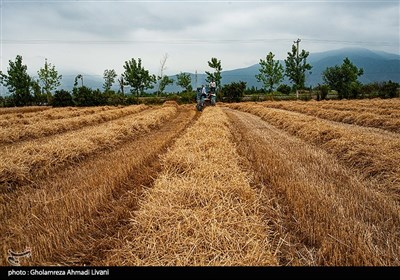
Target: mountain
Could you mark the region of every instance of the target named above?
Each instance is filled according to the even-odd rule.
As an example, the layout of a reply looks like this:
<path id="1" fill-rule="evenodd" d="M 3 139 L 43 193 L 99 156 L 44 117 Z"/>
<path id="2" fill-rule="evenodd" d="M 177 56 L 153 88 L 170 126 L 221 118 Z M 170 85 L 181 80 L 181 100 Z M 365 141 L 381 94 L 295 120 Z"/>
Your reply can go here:
<path id="1" fill-rule="evenodd" d="M 344 59 L 348 57 L 354 65 L 364 70 L 364 74 L 358 79 L 361 83 L 365 84 L 390 80 L 394 82 L 400 83 L 400 55 L 379 51 L 374 51 L 362 48 L 345 48 L 335 50 L 317 53 L 310 53 L 307 61 L 312 65 L 311 74 L 307 74 L 306 79 L 306 85 L 316 86 L 323 83 L 322 76 L 323 71 L 328 67 L 342 64 Z M 259 63 L 245 68 L 226 71 L 222 71 L 222 84 L 228 84 L 232 82 L 245 81 L 248 88 L 252 87 L 261 88 L 262 84 L 256 80 L 255 75 L 259 74 Z M 205 82 L 206 74 L 197 74 L 198 86 Z M 170 86 L 166 91 L 181 91 L 182 89 L 176 86 Z M 286 78 L 282 83 L 289 84 L 289 80 Z M 194 74 L 191 74 L 193 82 L 194 80 Z M 284 61 L 279 62 L 284 66 Z M 170 77 L 175 79 L 175 76 Z"/>
<path id="2" fill-rule="evenodd" d="M 322 73 L 327 67 L 331 67 L 337 65 L 341 65 L 346 57 L 350 59 L 352 63 L 359 68 L 363 68 L 364 74 L 359 77 L 359 81 L 364 84 L 391 80 L 395 82 L 400 82 L 400 55 L 388 53 L 380 51 L 373 51 L 361 48 L 344 48 L 344 49 L 329 51 L 321 53 L 310 54 L 308 61 L 313 66 L 312 73 L 308 78 L 308 84 L 315 85 L 322 82 Z"/>
<path id="3" fill-rule="evenodd" d="M 102 76 L 98 75 L 93 75 L 85 73 L 82 73 L 83 78 L 83 85 L 90 88 L 103 90 L 103 86 L 104 80 Z M 70 91 L 72 91 L 75 80 L 75 77 L 78 75 L 72 73 L 81 73 L 80 71 L 69 71 L 67 72 L 62 74 L 62 79 L 60 88 Z M 82 81 L 78 78 L 78 86 L 80 86 Z M 118 90 L 116 83 L 115 84 L 113 88 L 114 90 Z"/>

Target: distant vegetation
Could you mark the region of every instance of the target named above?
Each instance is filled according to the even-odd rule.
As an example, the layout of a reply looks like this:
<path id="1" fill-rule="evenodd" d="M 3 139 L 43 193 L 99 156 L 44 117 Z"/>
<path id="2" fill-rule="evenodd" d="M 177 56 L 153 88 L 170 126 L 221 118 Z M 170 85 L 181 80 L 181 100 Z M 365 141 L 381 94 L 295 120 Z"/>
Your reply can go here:
<path id="1" fill-rule="evenodd" d="M 193 88 L 192 76 L 188 73 L 181 73 L 176 76 L 176 81 L 165 75 L 166 63 L 168 56 L 166 53 L 161 61 L 160 72 L 157 76 L 149 72 L 142 64 L 141 58 L 124 61 L 124 73 L 118 75 L 114 69 L 106 69 L 103 76 L 104 81 L 102 90 L 85 86 L 83 74 L 76 74 L 73 90 L 58 89 L 62 78 L 58 73 L 54 65 L 45 60 L 45 64 L 37 73 L 39 78 L 36 80 L 27 73 L 27 66 L 23 64 L 21 55 L 17 55 L 14 61 L 9 60 L 9 66 L 6 73 L 0 72 L 0 84 L 8 89 L 9 96 L 0 96 L 0 107 L 44 105 L 57 107 L 74 106 L 127 105 L 142 103 L 147 104 L 160 104 L 167 100 L 173 100 L 181 104 L 194 102 L 196 93 L 200 88 Z M 364 74 L 363 69 L 358 67 L 347 57 L 343 60 L 342 64 L 328 67 L 322 73 L 323 83 L 313 87 L 306 87 L 306 73 L 311 73 L 312 67 L 307 61 L 309 52 L 298 49 L 298 45 L 293 44 L 288 56 L 284 61 L 285 67 L 278 61 L 274 59 L 275 55 L 270 51 L 264 59 L 260 59 L 260 66 L 259 73 L 255 75 L 256 80 L 263 83 L 263 88 L 248 87 L 240 78 L 228 84 L 222 85 L 222 62 L 213 56 L 207 64 L 213 71 L 205 71 L 207 84 L 213 80 L 217 83 L 217 101 L 229 102 L 273 100 L 307 100 L 377 98 L 390 98 L 399 97 L 399 83 L 387 81 L 363 84 L 357 79 Z M 170 93 L 164 93 L 166 87 L 174 83 L 182 88 L 182 92 Z M 117 82 L 119 86 L 118 91 L 110 89 Z M 290 81 L 290 85 L 281 83 L 285 77 Z M 197 72 L 194 81 L 197 86 Z M 125 92 L 125 88 L 129 88 L 129 92 Z"/>

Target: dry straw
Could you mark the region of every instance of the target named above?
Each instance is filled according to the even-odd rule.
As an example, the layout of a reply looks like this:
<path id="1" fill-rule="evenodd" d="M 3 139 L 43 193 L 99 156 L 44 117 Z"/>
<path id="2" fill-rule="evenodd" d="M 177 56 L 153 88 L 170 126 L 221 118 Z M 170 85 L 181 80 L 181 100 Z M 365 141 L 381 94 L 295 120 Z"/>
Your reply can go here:
<path id="1" fill-rule="evenodd" d="M 26 107 L 20 107 L 4 108 L 0 108 L 0 115 L 12 114 L 19 113 L 38 112 L 50 109 L 52 107 L 44 106 L 28 106 Z"/>
<path id="2" fill-rule="evenodd" d="M 334 266 L 387 265 L 398 266 L 400 262 L 400 241 L 399 237 L 400 221 L 400 207 L 392 197 L 388 197 L 374 190 L 374 184 L 361 179 L 356 173 L 340 164 L 336 159 L 319 148 L 307 143 L 272 126 L 254 115 L 232 110 L 227 111 L 235 126 L 239 150 L 252 175 L 254 185 L 259 189 L 267 207 L 265 214 L 275 234 L 272 244 L 277 250 L 281 265 L 313 265 Z"/>
<path id="3" fill-rule="evenodd" d="M 34 123 L 47 121 L 54 120 L 65 119 L 85 115 L 89 115 L 110 110 L 114 110 L 124 108 L 121 106 L 117 107 L 111 106 L 100 106 L 96 107 L 71 107 L 53 108 L 46 110 L 29 113 L 17 113 L 4 115 L 0 115 L 0 127 L 7 127 L 15 125 L 29 125 Z"/>
<path id="4" fill-rule="evenodd" d="M 0 187 L 3 189 L 11 186 L 29 182 L 37 178 L 50 173 L 63 165 L 81 160 L 89 155 L 107 148 L 111 149 L 120 143 L 158 126 L 163 122 L 176 114 L 177 110 L 176 106 L 165 106 L 144 112 L 138 115 L 132 115 L 95 126 L 82 129 L 55 136 L 53 138 L 38 142 L 29 141 L 20 145 L 2 148 L 0 156 Z"/>
<path id="5" fill-rule="evenodd" d="M 86 110 L 82 109 L 83 113 L 79 110 L 74 112 L 77 113 L 77 116 L 72 116 L 64 112 L 65 118 L 62 113 L 54 119 L 44 120 L 36 119 L 29 124 L 14 125 L 1 129 L 0 134 L 0 145 L 15 143 L 17 141 L 34 139 L 50 135 L 78 129 L 85 126 L 93 125 L 117 119 L 128 115 L 137 113 L 147 108 L 147 105 L 138 105 L 136 106 L 130 106 L 122 109 L 104 110 L 92 110 L 92 115 Z"/>
<path id="6" fill-rule="evenodd" d="M 387 109 L 363 108 L 360 104 L 358 108 L 356 105 L 347 105 L 347 108 L 345 104 L 338 106 L 332 106 L 332 107 L 341 109 L 331 109 L 326 106 L 324 102 L 265 102 L 262 103 L 265 107 L 282 109 L 292 111 L 303 113 L 325 119 L 340 122 L 359 125 L 362 126 L 378 128 L 394 132 L 400 132 L 400 111 L 397 109 Z M 348 104 L 352 104 L 350 100 Z"/>
<path id="7" fill-rule="evenodd" d="M 277 109 L 269 108 L 253 103 L 244 103 L 242 104 L 232 104 L 230 107 L 255 114 L 275 126 L 301 138 L 309 142 L 320 146 L 334 155 L 349 167 L 353 168 L 362 174 L 368 179 L 375 179 L 377 189 L 400 201 L 400 167 L 398 163 L 400 162 L 400 141 L 399 137 L 382 134 L 362 128 L 338 123 L 335 123 L 302 114 Z"/>
<path id="8" fill-rule="evenodd" d="M 188 129 L 163 159 L 163 171 L 157 179 L 154 186 L 140 205 L 140 209 L 132 214 L 131 229 L 125 239 L 114 241 L 121 247 L 110 252 L 107 261 L 100 264 L 109 265 L 134 265 L 157 266 L 163 265 L 204 266 L 220 265 L 229 266 L 277 265 L 277 261 L 270 250 L 268 229 L 259 216 L 259 200 L 246 179 L 247 175 L 240 170 L 238 163 L 239 159 L 232 141 L 227 117 L 219 107 L 210 107 L 205 109 L 195 125 Z"/>
<path id="9" fill-rule="evenodd" d="M 115 150 L 103 151 L 98 155 L 82 162 L 77 166 L 58 170 L 47 177 L 34 182 L 38 187 L 27 186 L 10 193 L 0 195 L 0 217 L 4 222 L 1 227 L 0 233 L 2 237 L 0 244 L 4 256 L 9 248 L 19 252 L 29 245 L 32 249 L 32 257 L 22 261 L 24 265 L 31 265 L 88 264 L 88 260 L 98 259 L 102 257 L 102 248 L 109 248 L 110 243 L 107 236 L 115 236 L 129 218 L 129 210 L 137 204 L 135 195 L 141 192 L 141 184 L 150 184 L 153 180 L 159 167 L 158 157 L 194 117 L 196 111 L 180 109 L 178 114 L 168 121 L 163 123 L 159 129 L 154 129 L 149 133 L 123 143 L 119 143 Z M 2 265 L 7 265 L 6 259 L 2 259 Z"/>

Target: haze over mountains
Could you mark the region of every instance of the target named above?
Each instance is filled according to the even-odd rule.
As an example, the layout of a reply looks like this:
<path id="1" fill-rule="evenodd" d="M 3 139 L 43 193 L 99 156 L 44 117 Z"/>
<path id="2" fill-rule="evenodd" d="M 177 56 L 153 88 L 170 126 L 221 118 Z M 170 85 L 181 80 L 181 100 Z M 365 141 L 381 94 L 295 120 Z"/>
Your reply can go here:
<path id="1" fill-rule="evenodd" d="M 358 80 L 364 84 L 391 80 L 400 83 L 400 55 L 388 53 L 380 51 L 372 51 L 367 49 L 357 48 L 346 48 L 318 53 L 310 53 L 307 61 L 312 65 L 311 74 L 307 74 L 306 81 L 306 86 L 316 86 L 323 83 L 322 76 L 323 71 L 328 67 L 339 65 L 343 63 L 344 58 L 348 57 L 358 68 L 363 68 L 364 73 Z M 255 64 L 246 68 L 244 68 L 226 71 L 222 71 L 222 84 L 227 84 L 232 82 L 245 81 L 248 88 L 252 87 L 261 88 L 262 84 L 256 81 L 255 75 L 259 74 L 260 64 Z M 204 82 L 206 74 L 198 75 L 198 81 Z M 286 78 L 283 83 L 290 84 Z M 284 61 L 280 61 L 284 66 Z M 191 79 L 194 80 L 194 74 Z M 223 60 L 221 62 L 223 67 Z"/>
<path id="2" fill-rule="evenodd" d="M 377 51 L 361 48 L 346 48 L 317 53 L 310 53 L 307 61 L 313 66 L 311 74 L 307 74 L 306 81 L 306 86 L 316 86 L 323 83 L 322 76 L 322 72 L 328 67 L 342 64 L 344 58 L 348 57 L 358 68 L 363 68 L 364 73 L 358 80 L 364 84 L 391 80 L 391 81 L 400 83 L 400 55 L 381 51 Z M 222 85 L 234 82 L 245 81 L 248 88 L 255 87 L 260 89 L 263 85 L 256 80 L 255 75 L 259 73 L 259 64 L 255 64 L 248 67 L 232 70 L 222 71 Z M 84 74 L 84 85 L 94 89 L 98 88 L 101 89 L 104 81 L 101 76 L 87 75 Z M 72 90 L 75 76 L 80 73 L 73 74 L 71 73 L 58 73 L 63 75 L 61 88 L 68 90 Z M 197 82 L 195 73 L 191 73 L 193 89 L 205 83 L 206 73 L 197 73 Z M 174 84 L 166 88 L 165 92 L 180 92 L 184 89 Z M 119 89 L 116 82 L 112 88 L 115 90 Z M 290 84 L 286 78 L 283 83 Z M 176 80 L 176 75 L 172 75 L 171 78 Z M 225 61 L 221 61 L 222 69 Z M 283 65 L 285 61 L 280 61 Z M 152 93 L 155 89 L 149 91 Z M 130 91 L 126 88 L 126 92 Z"/>

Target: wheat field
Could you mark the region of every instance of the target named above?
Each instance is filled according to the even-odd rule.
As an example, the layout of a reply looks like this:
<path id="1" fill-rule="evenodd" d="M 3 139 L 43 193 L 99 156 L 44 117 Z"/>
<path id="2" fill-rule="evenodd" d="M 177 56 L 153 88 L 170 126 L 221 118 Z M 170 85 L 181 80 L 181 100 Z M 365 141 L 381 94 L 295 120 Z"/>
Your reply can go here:
<path id="1" fill-rule="evenodd" d="M 245 102 L 228 104 L 221 103 L 197 113 L 194 104 L 180 105 L 174 102 L 166 102 L 162 106 L 136 105 L 121 107 L 64 108 L 36 107 L 0 109 L 0 200 L 1 266 L 10 266 L 10 252 L 30 251 L 30 256 L 13 260 L 24 266 L 83 266 L 400 266 L 400 99 L 374 100 Z"/>

